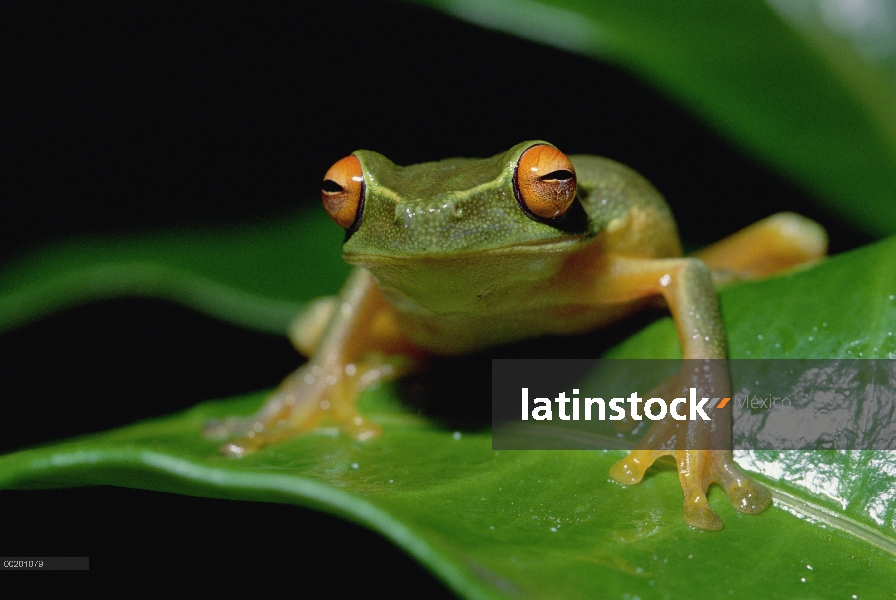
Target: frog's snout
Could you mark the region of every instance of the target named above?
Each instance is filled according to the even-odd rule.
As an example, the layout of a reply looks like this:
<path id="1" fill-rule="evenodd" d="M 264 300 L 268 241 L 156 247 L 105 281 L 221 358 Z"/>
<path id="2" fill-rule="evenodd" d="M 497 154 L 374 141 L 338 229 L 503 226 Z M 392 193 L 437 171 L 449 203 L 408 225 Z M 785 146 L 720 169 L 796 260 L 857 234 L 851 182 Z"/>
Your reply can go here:
<path id="1" fill-rule="evenodd" d="M 395 208 L 395 217 L 397 222 L 406 228 L 417 227 L 424 225 L 435 227 L 450 225 L 460 219 L 462 212 L 456 194 L 441 194 L 428 198 L 413 199 L 396 203 Z"/>

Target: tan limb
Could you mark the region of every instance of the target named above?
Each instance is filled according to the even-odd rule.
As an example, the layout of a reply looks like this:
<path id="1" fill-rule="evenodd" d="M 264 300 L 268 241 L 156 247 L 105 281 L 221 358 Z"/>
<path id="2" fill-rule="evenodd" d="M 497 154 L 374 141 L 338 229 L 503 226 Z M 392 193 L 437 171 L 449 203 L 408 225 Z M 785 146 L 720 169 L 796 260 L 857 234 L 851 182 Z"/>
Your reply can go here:
<path id="1" fill-rule="evenodd" d="M 207 437 L 239 437 L 221 446 L 222 453 L 239 456 L 310 429 L 323 419 L 329 420 L 358 439 L 366 439 L 379 434 L 379 428 L 358 413 L 355 405 L 359 393 L 374 382 L 393 378 L 412 368 L 414 351 L 399 333 L 395 316 L 370 274 L 362 269 L 355 269 L 339 297 L 315 303 L 299 316 L 291 329 L 291 337 L 299 349 L 312 355 L 311 360 L 289 376 L 267 400 L 258 413 L 248 418 L 231 417 L 219 422 L 210 422 L 206 427 Z"/>
<path id="2" fill-rule="evenodd" d="M 730 397 L 730 385 L 726 362 L 726 341 L 709 269 L 700 261 L 693 258 L 671 259 L 640 259 L 612 258 L 603 271 L 607 274 L 597 277 L 596 286 L 607 301 L 629 301 L 659 293 L 664 298 L 675 321 L 685 360 L 677 388 L 697 387 L 699 395 L 711 397 Z M 610 477 L 627 486 L 640 482 L 646 470 L 661 456 L 672 455 L 676 461 L 684 496 L 685 519 L 688 524 L 702 529 L 717 530 L 722 528 L 722 520 L 708 505 L 706 493 L 710 483 L 718 483 L 724 488 L 735 508 L 743 512 L 756 513 L 766 507 L 771 499 L 769 492 L 744 474 L 734 462 L 731 451 L 708 449 L 730 447 L 731 410 L 713 412 L 712 421 L 678 421 L 667 419 L 653 425 L 637 448 L 611 468 Z M 694 359 L 717 359 L 710 362 L 702 361 L 710 370 L 704 371 Z M 675 389 L 667 384 L 664 389 Z"/>
<path id="3" fill-rule="evenodd" d="M 313 301 L 293 319 L 288 330 L 288 336 L 294 347 L 304 356 L 311 356 L 318 345 L 337 305 L 338 297 L 321 297 Z"/>
<path id="4" fill-rule="evenodd" d="M 773 215 L 745 228 L 726 238 L 696 253 L 693 257 L 700 259 L 710 267 L 714 284 L 720 284 L 763 277 L 801 265 L 818 261 L 824 257 L 827 249 L 827 235 L 824 229 L 814 221 L 793 213 L 784 212 Z M 646 397 L 666 397 L 679 392 L 676 381 L 669 379 L 649 392 Z M 613 424 L 618 431 L 631 431 L 639 423 L 627 418 Z M 666 305 L 662 298 L 657 296 L 658 306 Z"/>
<path id="5" fill-rule="evenodd" d="M 751 279 L 766 276 L 823 258 L 827 251 L 827 235 L 824 229 L 814 221 L 793 213 L 778 213 L 749 226 L 726 238 L 696 253 L 694 257 L 703 261 L 712 270 L 720 273 L 722 279 Z"/>

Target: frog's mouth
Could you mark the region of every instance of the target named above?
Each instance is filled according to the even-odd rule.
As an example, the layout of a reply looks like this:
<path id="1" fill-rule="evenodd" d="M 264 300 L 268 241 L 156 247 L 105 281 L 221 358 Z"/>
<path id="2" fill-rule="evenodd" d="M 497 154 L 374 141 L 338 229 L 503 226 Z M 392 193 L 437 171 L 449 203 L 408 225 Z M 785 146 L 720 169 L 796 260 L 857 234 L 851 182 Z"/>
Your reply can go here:
<path id="1" fill-rule="evenodd" d="M 489 314 L 502 311 L 520 300 L 543 292 L 542 288 L 562 271 L 570 258 L 577 255 L 575 250 L 582 247 L 582 236 L 558 240 L 542 241 L 461 252 L 439 253 L 422 253 L 398 257 L 364 252 L 345 253 L 345 258 L 350 263 L 367 269 L 394 303 L 401 302 L 403 312 L 418 310 L 442 315 L 461 314 Z"/>
<path id="2" fill-rule="evenodd" d="M 568 253 L 575 249 L 592 236 L 585 234 L 577 234 L 558 239 L 547 239 L 526 241 L 486 248 L 475 248 L 446 251 L 431 251 L 424 248 L 414 251 L 402 250 L 399 256 L 385 252 L 355 251 L 343 249 L 343 259 L 350 264 L 364 267 L 388 264 L 398 265 L 402 264 L 413 265 L 422 263 L 453 262 L 461 261 L 471 263 L 499 261 L 512 256 L 533 257 L 539 254 L 552 255 L 559 253 Z"/>

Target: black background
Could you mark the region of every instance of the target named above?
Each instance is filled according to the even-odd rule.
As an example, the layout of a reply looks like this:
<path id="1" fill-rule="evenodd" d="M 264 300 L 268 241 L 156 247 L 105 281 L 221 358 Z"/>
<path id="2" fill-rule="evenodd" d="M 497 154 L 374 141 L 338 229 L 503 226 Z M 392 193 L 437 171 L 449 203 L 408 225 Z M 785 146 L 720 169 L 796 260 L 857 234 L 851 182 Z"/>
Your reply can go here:
<path id="1" fill-rule="evenodd" d="M 302 203 L 317 203 L 319 179 L 332 162 L 358 148 L 376 149 L 402 165 L 459 155 L 490 156 L 526 139 L 547 139 L 567 152 L 608 155 L 641 171 L 666 195 L 690 244 L 710 242 L 777 210 L 795 210 L 819 220 L 831 231 L 835 251 L 868 241 L 817 206 L 810 197 L 751 160 L 633 76 L 590 60 L 478 28 L 420 8 L 378 2 L 202 4 L 34 3 L 3 6 L 3 165 L 0 261 L 4 262 L 42 243 L 77 234 L 112 234 L 241 222 L 287 211 Z M 124 589 L 180 589 L 176 574 L 191 577 L 212 592 L 360 593 L 400 596 L 449 594 L 443 586 L 401 552 L 372 533 L 333 517 L 295 507 L 212 500 L 114 488 L 0 494 L 0 555 L 91 556 L 90 584 L 111 587 L 125 575 Z M 274 386 L 299 360 L 285 340 L 240 330 L 156 300 L 117 300 L 67 311 L 0 337 L 3 384 L 0 450 L 7 451 L 61 437 L 98 431 L 189 407 L 200 401 Z"/>

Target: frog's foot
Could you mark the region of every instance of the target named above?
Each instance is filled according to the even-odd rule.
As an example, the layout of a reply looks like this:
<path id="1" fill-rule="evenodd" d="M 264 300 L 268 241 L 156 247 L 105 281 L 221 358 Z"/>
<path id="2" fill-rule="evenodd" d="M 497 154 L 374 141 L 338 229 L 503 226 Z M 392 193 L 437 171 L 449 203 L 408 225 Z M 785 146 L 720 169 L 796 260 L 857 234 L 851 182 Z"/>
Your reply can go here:
<path id="1" fill-rule="evenodd" d="M 661 456 L 672 455 L 677 463 L 680 482 L 684 493 L 684 510 L 685 522 L 694 527 L 707 530 L 720 530 L 723 526 L 722 520 L 708 505 L 706 493 L 710 484 L 716 483 L 722 486 L 734 507 L 741 512 L 755 514 L 767 507 L 771 501 L 771 495 L 767 489 L 744 474 L 734 461 L 730 451 L 714 450 L 658 450 L 636 449 L 610 469 L 610 476 L 616 481 L 625 485 L 632 485 L 641 481 L 646 470 Z"/>
<path id="2" fill-rule="evenodd" d="M 289 376 L 267 400 L 258 413 L 250 417 L 229 417 L 223 420 L 209 421 L 204 428 L 205 437 L 217 439 L 236 437 L 219 448 L 224 455 L 243 456 L 269 444 L 289 438 L 312 429 L 323 420 L 332 422 L 355 439 L 366 440 L 380 434 L 380 427 L 363 417 L 356 409 L 356 400 L 361 391 L 375 382 L 391 379 L 404 373 L 408 367 L 408 360 L 374 356 L 364 362 L 345 365 L 322 366 L 313 361 L 303 366 Z"/>

